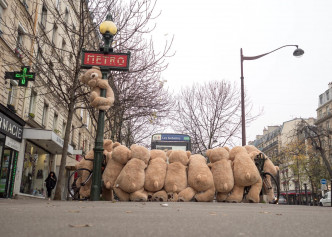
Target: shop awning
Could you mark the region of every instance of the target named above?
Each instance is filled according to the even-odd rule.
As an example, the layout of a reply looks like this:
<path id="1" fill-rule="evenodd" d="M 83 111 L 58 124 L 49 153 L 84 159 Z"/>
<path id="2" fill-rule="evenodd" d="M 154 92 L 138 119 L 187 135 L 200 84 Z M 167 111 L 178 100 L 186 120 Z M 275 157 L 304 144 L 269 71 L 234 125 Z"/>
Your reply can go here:
<path id="1" fill-rule="evenodd" d="M 24 139 L 28 139 L 52 154 L 61 154 L 63 146 L 64 140 L 51 130 L 38 129 L 32 128 L 24 128 L 23 133 L 23 137 Z M 74 150 L 72 146 L 68 144 L 68 154 L 70 155 L 74 154 Z"/>

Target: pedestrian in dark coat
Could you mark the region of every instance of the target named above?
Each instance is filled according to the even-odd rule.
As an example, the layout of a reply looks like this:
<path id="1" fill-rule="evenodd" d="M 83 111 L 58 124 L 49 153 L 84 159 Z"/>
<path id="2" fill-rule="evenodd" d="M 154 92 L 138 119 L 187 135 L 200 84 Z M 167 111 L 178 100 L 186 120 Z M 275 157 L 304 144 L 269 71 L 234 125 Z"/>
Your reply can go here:
<path id="1" fill-rule="evenodd" d="M 46 180 L 45 181 L 47 190 L 48 200 L 50 200 L 52 191 L 55 187 L 57 180 L 55 173 L 52 171 L 51 171 L 48 176 Z"/>

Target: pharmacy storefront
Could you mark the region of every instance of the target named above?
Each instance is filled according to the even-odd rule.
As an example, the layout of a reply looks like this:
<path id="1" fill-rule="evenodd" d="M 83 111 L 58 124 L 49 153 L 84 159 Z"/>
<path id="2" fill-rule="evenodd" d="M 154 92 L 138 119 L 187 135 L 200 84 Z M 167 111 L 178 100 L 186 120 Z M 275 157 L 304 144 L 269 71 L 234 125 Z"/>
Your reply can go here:
<path id="1" fill-rule="evenodd" d="M 22 146 L 23 132 L 23 128 L 25 124 L 23 120 L 10 110 L 1 104 L 0 105 L 0 198 L 9 198 L 13 197 L 13 193 L 15 181 L 17 166 L 18 159 Z"/>

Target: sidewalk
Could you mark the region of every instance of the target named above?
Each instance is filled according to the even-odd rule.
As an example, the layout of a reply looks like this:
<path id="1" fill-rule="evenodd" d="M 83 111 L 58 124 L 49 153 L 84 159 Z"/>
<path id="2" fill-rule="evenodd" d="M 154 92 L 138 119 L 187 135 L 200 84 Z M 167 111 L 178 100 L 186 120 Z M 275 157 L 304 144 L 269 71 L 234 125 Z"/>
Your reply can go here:
<path id="1" fill-rule="evenodd" d="M 73 237 L 92 236 L 103 236 L 107 237 L 116 236 L 145 236 L 174 236 L 178 237 L 209 236 L 267 236 L 271 237 L 276 236 L 330 236 L 332 229 L 331 221 L 332 217 L 332 208 L 326 207 L 298 206 L 260 204 L 210 203 L 200 203 L 196 202 L 184 203 L 167 203 L 163 207 L 161 203 L 109 202 L 99 202 L 51 201 L 36 199 L 0 199 L 0 210 L 1 236 L 69 236 Z"/>

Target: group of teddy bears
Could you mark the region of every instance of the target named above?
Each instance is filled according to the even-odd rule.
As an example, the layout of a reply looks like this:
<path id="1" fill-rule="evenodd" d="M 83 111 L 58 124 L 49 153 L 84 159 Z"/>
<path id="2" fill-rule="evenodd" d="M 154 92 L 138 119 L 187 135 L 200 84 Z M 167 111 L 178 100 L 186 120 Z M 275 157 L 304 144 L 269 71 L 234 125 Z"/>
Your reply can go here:
<path id="1" fill-rule="evenodd" d="M 199 154 L 193 154 L 189 151 L 175 150 L 164 151 L 160 150 L 152 150 L 150 151 L 146 148 L 135 144 L 128 148 L 118 142 L 114 143 L 110 140 L 106 139 L 104 142 L 104 153 L 107 163 L 102 176 L 103 181 L 102 196 L 104 200 L 115 200 L 114 193 L 119 201 L 154 201 L 171 202 L 180 201 L 185 202 L 194 200 L 201 202 L 209 202 L 215 200 L 229 202 L 242 202 L 242 201 L 257 203 L 260 201 L 260 194 L 262 187 L 262 179 L 258 170 L 253 160 L 260 152 L 256 147 L 248 145 L 243 147 L 237 146 L 231 149 L 225 147 L 221 147 L 208 150 L 206 154 L 209 159 L 210 163 L 207 164 L 207 159 L 203 156 Z M 93 166 L 93 150 L 86 155 L 86 159 L 84 159 L 76 165 L 76 169 L 83 168 L 92 170 Z M 263 170 L 277 176 L 278 167 L 274 165 L 268 157 L 264 164 Z M 80 197 L 89 197 L 91 186 L 91 178 L 87 184 L 80 187 Z M 88 176 L 90 172 L 82 171 L 81 177 L 75 182 L 78 187 Z M 268 201 L 273 201 L 274 197 L 274 190 L 266 190 Z M 249 192 L 243 201 L 244 187 L 251 186 Z"/>

